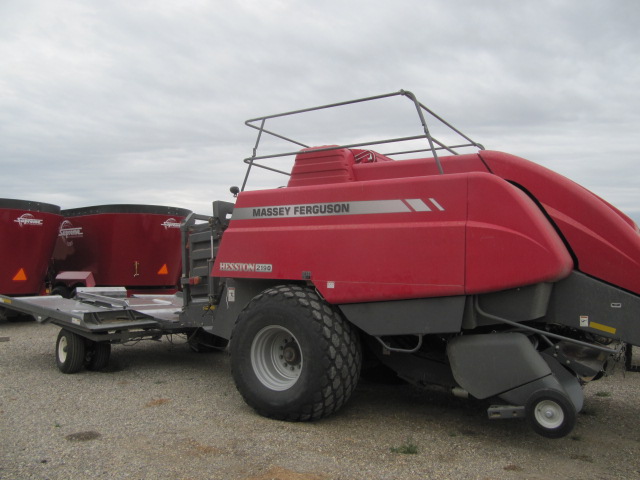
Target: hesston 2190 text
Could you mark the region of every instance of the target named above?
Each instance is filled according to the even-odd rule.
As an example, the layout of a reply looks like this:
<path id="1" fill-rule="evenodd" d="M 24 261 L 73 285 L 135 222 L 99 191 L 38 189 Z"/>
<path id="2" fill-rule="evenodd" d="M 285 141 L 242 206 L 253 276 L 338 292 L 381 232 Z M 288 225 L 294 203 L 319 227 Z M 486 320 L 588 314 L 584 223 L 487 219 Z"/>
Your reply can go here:
<path id="1" fill-rule="evenodd" d="M 245 263 L 225 262 L 221 262 L 219 267 L 221 271 L 248 272 L 272 272 L 273 268 L 271 264 L 261 264 Z"/>

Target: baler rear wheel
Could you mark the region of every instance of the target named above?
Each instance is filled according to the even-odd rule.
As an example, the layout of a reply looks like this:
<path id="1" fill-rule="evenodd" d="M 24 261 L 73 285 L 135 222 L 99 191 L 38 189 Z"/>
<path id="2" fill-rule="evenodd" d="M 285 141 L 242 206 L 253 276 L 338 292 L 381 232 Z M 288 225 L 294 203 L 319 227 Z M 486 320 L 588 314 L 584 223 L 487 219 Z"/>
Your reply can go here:
<path id="1" fill-rule="evenodd" d="M 239 316 L 230 343 L 232 373 L 236 386 L 248 405 L 264 416 L 281 420 L 294 421 L 315 420 L 332 414 L 344 405 L 353 392 L 358 381 L 362 359 L 360 343 L 356 331 L 344 320 L 339 311 L 324 301 L 311 289 L 298 286 L 286 285 L 269 289 L 256 296 Z"/>
<path id="2" fill-rule="evenodd" d="M 573 430 L 576 422 L 576 410 L 569 398 L 560 392 L 553 390 L 547 389 L 535 392 L 529 399 L 525 409 L 526 414 L 533 429 L 539 434 L 548 438 L 560 438 L 565 436 Z"/>
<path id="3" fill-rule="evenodd" d="M 85 356 L 85 346 L 84 339 L 80 336 L 66 329 L 61 329 L 57 338 L 56 347 L 56 363 L 60 371 L 67 374 L 75 373 L 81 370 L 84 364 Z"/>

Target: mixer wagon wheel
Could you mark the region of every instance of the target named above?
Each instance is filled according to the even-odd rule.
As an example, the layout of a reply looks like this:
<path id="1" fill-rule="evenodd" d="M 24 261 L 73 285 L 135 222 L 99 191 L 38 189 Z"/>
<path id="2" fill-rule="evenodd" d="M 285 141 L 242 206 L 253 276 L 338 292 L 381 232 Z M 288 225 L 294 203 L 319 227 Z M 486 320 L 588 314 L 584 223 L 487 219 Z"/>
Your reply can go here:
<path id="1" fill-rule="evenodd" d="M 111 344 L 107 342 L 100 342 L 88 341 L 86 347 L 86 355 L 84 364 L 87 369 L 93 371 L 99 371 L 105 369 L 107 366 L 110 358 L 111 348 Z"/>
<path id="2" fill-rule="evenodd" d="M 85 343 L 82 337 L 66 329 L 62 329 L 57 337 L 56 348 L 56 363 L 60 371 L 68 374 L 75 373 L 81 370 L 84 364 L 85 356 Z"/>
<path id="3" fill-rule="evenodd" d="M 323 301 L 314 290 L 294 285 L 285 285 L 266 290 L 254 298 L 239 316 L 231 338 L 230 349 L 232 373 L 236 386 L 248 405 L 264 416 L 282 420 L 294 421 L 315 420 L 326 416 L 336 411 L 349 399 L 358 381 L 362 359 L 361 348 L 357 332 L 343 318 L 337 309 Z"/>
<path id="4" fill-rule="evenodd" d="M 548 438 L 560 438 L 565 436 L 573 430 L 576 422 L 576 411 L 570 399 L 565 395 L 557 391 L 548 389 L 536 391 L 529 399 L 525 409 L 527 417 L 533 429 L 539 434 Z"/>

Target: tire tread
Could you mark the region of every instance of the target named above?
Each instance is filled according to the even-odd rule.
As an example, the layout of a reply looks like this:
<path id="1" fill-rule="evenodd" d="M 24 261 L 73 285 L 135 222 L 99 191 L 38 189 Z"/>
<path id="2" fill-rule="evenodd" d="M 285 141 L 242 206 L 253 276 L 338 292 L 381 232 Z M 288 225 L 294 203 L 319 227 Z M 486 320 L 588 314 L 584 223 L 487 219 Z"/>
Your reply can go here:
<path id="1" fill-rule="evenodd" d="M 312 289 L 295 285 L 283 285 L 268 289 L 255 297 L 237 318 L 236 325 L 240 324 L 256 309 L 267 304 L 275 303 L 297 309 L 305 318 L 300 320 L 307 322 L 323 353 L 321 360 L 323 367 L 323 374 L 319 382 L 320 387 L 313 393 L 311 402 L 301 405 L 287 413 L 278 413 L 267 410 L 254 402 L 243 391 L 245 387 L 237 378 L 238 376 L 232 360 L 232 371 L 236 386 L 249 406 L 265 417 L 288 421 L 302 421 L 315 420 L 328 416 L 341 408 L 352 394 L 358 382 L 362 357 L 358 334 L 343 318 L 337 309 L 330 306 Z M 234 343 L 232 334 L 231 349 L 233 350 Z"/>
<path id="2" fill-rule="evenodd" d="M 66 329 L 62 329 L 59 334 L 56 344 L 56 362 L 60 371 L 67 374 L 71 374 L 76 373 L 82 369 L 84 365 L 85 355 L 85 346 L 84 339 L 78 335 Z M 65 336 L 67 341 L 67 357 L 63 363 L 58 357 L 58 345 L 62 336 Z"/>

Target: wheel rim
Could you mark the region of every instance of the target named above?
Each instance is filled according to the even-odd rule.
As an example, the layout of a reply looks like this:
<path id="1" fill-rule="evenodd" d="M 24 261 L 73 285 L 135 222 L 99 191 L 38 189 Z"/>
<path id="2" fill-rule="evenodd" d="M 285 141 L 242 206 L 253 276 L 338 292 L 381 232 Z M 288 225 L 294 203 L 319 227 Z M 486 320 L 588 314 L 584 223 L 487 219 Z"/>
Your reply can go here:
<path id="1" fill-rule="evenodd" d="M 534 412 L 535 418 L 539 425 L 547 429 L 552 429 L 560 427 L 564 421 L 564 412 L 559 404 L 551 400 L 543 400 L 536 405 Z"/>
<path id="2" fill-rule="evenodd" d="M 278 326 L 268 326 L 259 331 L 254 338 L 251 347 L 251 361 L 254 372 L 261 383 L 268 388 L 275 391 L 283 391 L 292 387 L 297 381 L 302 371 L 303 357 L 297 340 L 293 334 L 285 328 Z"/>
<path id="3" fill-rule="evenodd" d="M 58 344 L 58 358 L 62 364 L 65 362 L 67 357 L 67 339 L 64 335 L 60 337 L 60 340 Z"/>

